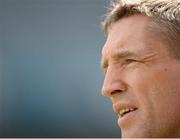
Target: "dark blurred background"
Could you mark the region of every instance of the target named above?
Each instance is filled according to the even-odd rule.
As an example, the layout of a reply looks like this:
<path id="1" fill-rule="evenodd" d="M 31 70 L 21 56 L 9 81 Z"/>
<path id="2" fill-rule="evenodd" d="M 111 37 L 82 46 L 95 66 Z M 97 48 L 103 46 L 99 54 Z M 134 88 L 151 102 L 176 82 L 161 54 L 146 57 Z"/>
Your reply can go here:
<path id="1" fill-rule="evenodd" d="M 100 23 L 107 9 L 106 8 L 109 3 L 107 0 L 0 0 L 0 137 L 87 137 L 120 137 L 120 131 L 117 125 L 117 117 L 113 112 L 110 100 L 101 96 L 101 88 L 104 78 L 100 68 L 101 50 L 105 41 L 105 37 L 101 29 Z"/>

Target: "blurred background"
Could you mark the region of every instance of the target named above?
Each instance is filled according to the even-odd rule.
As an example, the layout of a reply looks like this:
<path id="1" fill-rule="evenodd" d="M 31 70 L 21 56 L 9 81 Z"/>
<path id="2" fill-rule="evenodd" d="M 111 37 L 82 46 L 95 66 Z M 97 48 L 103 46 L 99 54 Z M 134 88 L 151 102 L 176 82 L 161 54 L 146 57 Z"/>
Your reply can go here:
<path id="1" fill-rule="evenodd" d="M 109 99 L 101 96 L 101 88 L 103 81 L 103 74 L 100 67 L 101 50 L 105 41 L 105 37 L 101 29 L 100 23 L 102 20 L 109 2 L 108 0 L 0 0 L 0 137 L 82 137 L 86 138 L 99 137 L 120 137 L 120 131 L 117 122 L 117 116 L 113 112 L 111 103 Z"/>

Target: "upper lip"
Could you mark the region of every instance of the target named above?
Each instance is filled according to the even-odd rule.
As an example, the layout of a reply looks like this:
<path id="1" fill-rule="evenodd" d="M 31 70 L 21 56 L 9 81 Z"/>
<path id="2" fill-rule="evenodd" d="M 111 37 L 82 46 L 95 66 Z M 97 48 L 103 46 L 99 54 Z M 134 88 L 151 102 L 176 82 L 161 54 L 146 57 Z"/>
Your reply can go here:
<path id="1" fill-rule="evenodd" d="M 125 109 L 135 109 L 136 111 L 137 107 L 135 105 L 128 103 L 114 103 L 113 106 L 114 113 L 115 112 L 119 114 L 120 110 Z"/>

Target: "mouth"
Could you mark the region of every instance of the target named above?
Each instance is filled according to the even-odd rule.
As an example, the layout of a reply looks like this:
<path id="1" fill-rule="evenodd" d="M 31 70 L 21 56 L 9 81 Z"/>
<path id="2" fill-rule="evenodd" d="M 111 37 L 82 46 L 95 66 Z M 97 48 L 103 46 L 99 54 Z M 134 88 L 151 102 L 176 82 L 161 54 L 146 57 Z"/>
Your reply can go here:
<path id="1" fill-rule="evenodd" d="M 119 116 L 121 117 L 125 116 L 125 115 L 130 113 L 138 109 L 136 108 L 121 108 L 118 113 Z"/>
<path id="2" fill-rule="evenodd" d="M 124 116 L 137 110 L 138 108 L 136 106 L 129 103 L 115 103 L 117 104 L 113 104 L 113 108 L 116 113 L 121 117 L 125 117 Z"/>
<path id="3" fill-rule="evenodd" d="M 139 111 L 138 113 L 139 108 L 137 104 L 130 102 L 132 103 L 128 102 L 116 102 L 118 103 L 114 103 L 113 106 L 114 112 L 118 114 L 119 116 L 118 120 L 118 124 L 121 128 L 121 129 L 128 126 L 132 125 L 132 123 L 133 123 L 138 119 Z"/>

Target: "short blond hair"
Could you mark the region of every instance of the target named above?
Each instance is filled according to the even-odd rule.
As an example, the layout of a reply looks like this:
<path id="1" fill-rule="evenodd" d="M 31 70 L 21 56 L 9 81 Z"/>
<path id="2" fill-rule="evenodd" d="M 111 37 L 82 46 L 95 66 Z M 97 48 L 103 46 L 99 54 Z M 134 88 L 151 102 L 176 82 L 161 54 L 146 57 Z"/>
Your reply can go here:
<path id="1" fill-rule="evenodd" d="M 112 25 L 112 24 L 116 22 L 124 17 L 126 17 L 137 14 L 142 14 L 151 18 L 152 22 L 150 26 L 151 30 L 155 31 L 156 33 L 160 33 L 164 35 L 163 37 L 170 45 L 177 46 L 170 49 L 175 51 L 176 57 L 180 58 L 180 7 L 180 0 L 112 0 L 111 3 L 107 13 L 103 22 L 102 23 L 104 32 L 108 35 L 110 29 Z"/>

